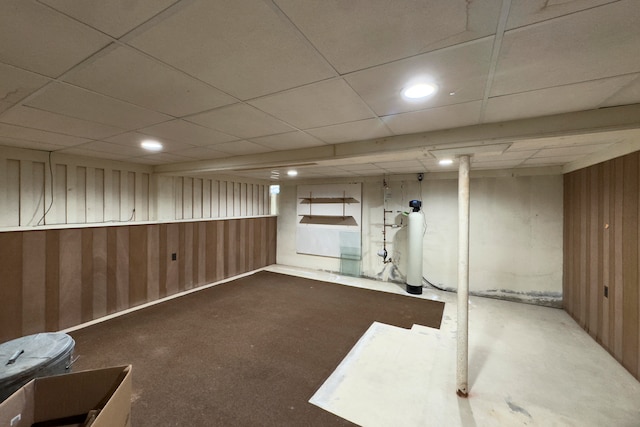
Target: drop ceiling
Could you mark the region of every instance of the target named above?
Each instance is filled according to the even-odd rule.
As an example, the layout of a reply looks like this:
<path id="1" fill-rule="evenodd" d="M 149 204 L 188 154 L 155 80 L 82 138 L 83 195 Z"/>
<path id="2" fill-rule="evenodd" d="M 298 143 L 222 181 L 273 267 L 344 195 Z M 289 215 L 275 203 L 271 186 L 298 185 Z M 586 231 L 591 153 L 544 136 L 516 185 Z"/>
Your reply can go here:
<path id="1" fill-rule="evenodd" d="M 447 155 L 471 154 L 474 169 L 505 169 L 550 166 L 566 170 L 640 148 L 640 13 L 637 0 L 391 0 L 251 0 L 235 1 L 201 0 L 4 0 L 0 6 L 0 145 L 152 165 L 158 173 L 200 174 L 221 172 L 268 180 L 272 169 L 298 165 L 299 177 L 318 178 L 441 171 L 437 158 Z M 409 83 L 427 80 L 437 84 L 437 94 L 423 101 L 407 101 L 400 93 Z M 150 154 L 139 147 L 142 140 L 151 138 L 164 143 L 164 151 Z"/>

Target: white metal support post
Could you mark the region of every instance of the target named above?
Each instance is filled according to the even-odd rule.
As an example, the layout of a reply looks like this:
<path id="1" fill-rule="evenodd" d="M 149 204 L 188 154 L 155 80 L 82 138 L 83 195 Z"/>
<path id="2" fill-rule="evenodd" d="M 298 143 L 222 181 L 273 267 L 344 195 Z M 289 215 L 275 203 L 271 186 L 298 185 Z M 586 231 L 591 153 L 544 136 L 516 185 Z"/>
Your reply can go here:
<path id="1" fill-rule="evenodd" d="M 458 199 L 459 222 L 458 265 L 457 310 L 457 396 L 468 397 L 468 306 L 469 284 L 469 182 L 470 155 L 459 156 Z"/>

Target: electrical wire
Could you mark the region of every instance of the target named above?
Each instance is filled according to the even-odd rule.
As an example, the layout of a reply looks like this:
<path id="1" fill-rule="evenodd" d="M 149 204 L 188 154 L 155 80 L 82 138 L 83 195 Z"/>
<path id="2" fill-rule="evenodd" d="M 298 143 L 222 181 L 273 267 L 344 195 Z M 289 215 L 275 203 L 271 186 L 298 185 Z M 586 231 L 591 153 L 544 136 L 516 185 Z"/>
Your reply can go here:
<path id="1" fill-rule="evenodd" d="M 50 203 L 48 207 L 45 211 L 43 215 L 37 223 L 37 226 L 46 225 L 46 216 L 49 212 L 52 207 L 54 201 L 53 184 L 52 159 L 52 151 L 49 151 L 48 158 L 50 189 L 50 195 L 51 199 Z"/>
<path id="2" fill-rule="evenodd" d="M 423 275 L 422 279 L 423 283 L 427 283 L 425 284 L 427 285 L 438 290 L 448 292 L 452 292 L 442 287 L 436 285 L 431 282 L 425 277 Z M 423 288 L 425 288 L 428 286 L 423 285 Z"/>

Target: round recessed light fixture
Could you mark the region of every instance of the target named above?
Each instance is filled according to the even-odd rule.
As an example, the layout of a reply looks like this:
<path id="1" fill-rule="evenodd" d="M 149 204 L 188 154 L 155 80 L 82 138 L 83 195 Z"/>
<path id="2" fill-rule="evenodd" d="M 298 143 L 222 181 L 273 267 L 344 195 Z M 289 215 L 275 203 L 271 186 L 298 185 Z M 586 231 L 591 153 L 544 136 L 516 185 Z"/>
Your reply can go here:
<path id="1" fill-rule="evenodd" d="M 435 84 L 427 83 L 418 83 L 410 86 L 403 90 L 402 94 L 405 98 L 413 100 L 422 99 L 434 94 L 437 90 L 437 86 Z"/>
<path id="2" fill-rule="evenodd" d="M 298 172 L 295 170 L 289 170 L 287 173 L 288 176 L 297 176 Z"/>
<path id="3" fill-rule="evenodd" d="M 439 163 L 440 165 L 445 166 L 453 164 L 453 160 L 451 159 L 443 159 L 439 161 Z"/>
<path id="4" fill-rule="evenodd" d="M 141 142 L 141 147 L 149 151 L 161 151 L 163 147 L 163 146 L 160 142 L 153 140 L 145 140 Z"/>

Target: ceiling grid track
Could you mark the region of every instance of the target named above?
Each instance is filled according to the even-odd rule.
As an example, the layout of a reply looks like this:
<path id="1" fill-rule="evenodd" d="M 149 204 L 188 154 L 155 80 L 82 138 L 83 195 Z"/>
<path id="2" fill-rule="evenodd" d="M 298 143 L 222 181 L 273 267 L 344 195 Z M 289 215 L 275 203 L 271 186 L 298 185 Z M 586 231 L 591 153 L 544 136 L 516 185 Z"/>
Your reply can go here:
<path id="1" fill-rule="evenodd" d="M 480 112 L 480 115 L 478 123 L 483 123 L 484 121 L 486 107 L 489 99 L 494 78 L 496 72 L 498 59 L 500 52 L 504 35 L 508 21 L 511 4 L 511 0 L 503 0 L 499 19 L 492 51 L 489 70 Z"/>

